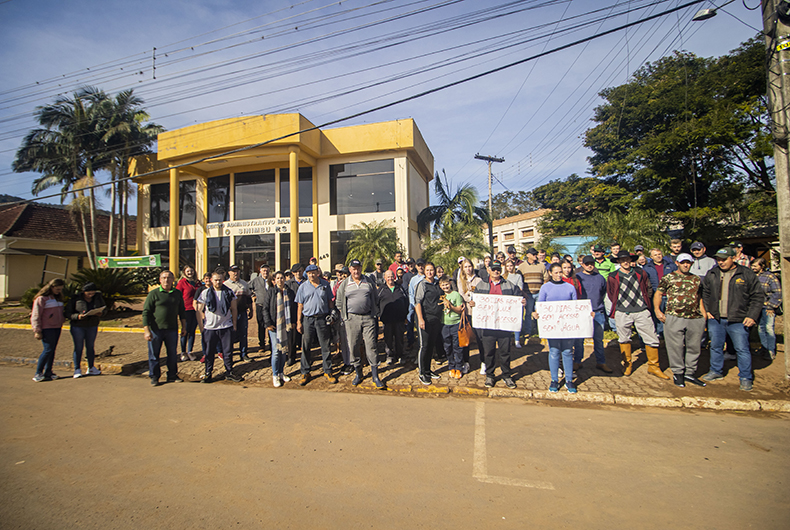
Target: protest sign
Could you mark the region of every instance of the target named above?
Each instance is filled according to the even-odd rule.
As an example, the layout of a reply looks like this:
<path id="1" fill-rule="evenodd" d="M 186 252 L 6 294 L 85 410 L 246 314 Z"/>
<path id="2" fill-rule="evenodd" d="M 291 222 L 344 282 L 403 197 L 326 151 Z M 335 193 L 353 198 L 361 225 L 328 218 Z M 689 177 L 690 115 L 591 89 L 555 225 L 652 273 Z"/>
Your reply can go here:
<path id="1" fill-rule="evenodd" d="M 546 302 L 537 302 L 535 311 L 539 314 L 538 325 L 539 337 L 550 339 L 583 338 L 591 338 L 593 334 L 593 318 L 591 314 L 591 300 L 570 300 L 568 301 Z"/>
<path id="2" fill-rule="evenodd" d="M 521 296 L 492 295 L 473 293 L 473 300 L 475 304 L 472 314 L 472 326 L 477 329 L 489 329 L 507 331 L 517 331 L 521 330 L 523 306 Z"/>

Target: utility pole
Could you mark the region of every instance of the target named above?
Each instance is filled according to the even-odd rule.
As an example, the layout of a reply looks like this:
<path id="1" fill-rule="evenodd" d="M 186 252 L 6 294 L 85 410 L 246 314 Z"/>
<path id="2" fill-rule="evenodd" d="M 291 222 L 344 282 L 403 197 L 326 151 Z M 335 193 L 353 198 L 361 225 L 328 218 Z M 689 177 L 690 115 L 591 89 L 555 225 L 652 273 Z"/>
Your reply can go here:
<path id="1" fill-rule="evenodd" d="M 786 0 L 763 0 L 763 20 L 766 43 L 768 96 L 773 138 L 780 251 L 781 278 L 783 287 L 783 307 L 790 307 L 790 179 L 788 173 L 790 166 L 788 156 L 788 141 L 790 137 L 788 126 L 787 106 L 790 102 L 790 83 L 786 80 L 787 72 L 786 62 L 790 60 L 790 3 Z M 784 320 L 785 354 L 785 377 L 790 380 L 790 356 L 787 350 L 787 340 L 790 335 L 790 315 L 785 315 Z"/>
<path id="2" fill-rule="evenodd" d="M 488 198 L 489 226 L 489 241 L 490 253 L 493 261 L 494 256 L 493 241 L 493 217 L 492 194 L 492 173 L 491 168 L 493 162 L 504 162 L 504 158 L 488 156 L 481 156 L 479 153 L 473 158 L 487 161 L 488 165 L 488 188 L 489 194 Z"/>

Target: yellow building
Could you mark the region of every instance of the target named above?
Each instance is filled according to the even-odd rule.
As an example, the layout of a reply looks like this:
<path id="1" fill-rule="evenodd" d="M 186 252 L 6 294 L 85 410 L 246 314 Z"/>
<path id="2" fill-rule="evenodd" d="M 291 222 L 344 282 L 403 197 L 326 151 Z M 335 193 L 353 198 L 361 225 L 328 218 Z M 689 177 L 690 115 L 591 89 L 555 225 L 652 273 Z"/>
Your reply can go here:
<path id="1" fill-rule="evenodd" d="M 407 255 L 420 255 L 420 241 L 416 222 L 417 214 L 429 204 L 429 183 L 433 175 L 433 157 L 413 119 L 320 130 L 300 114 L 281 114 L 228 119 L 201 124 L 159 134 L 157 155 L 136 159 L 132 172 L 138 185 L 138 247 L 143 254 L 179 255 L 179 265 L 194 264 L 200 274 L 220 266 L 241 265 L 245 279 L 264 262 L 276 269 L 288 269 L 294 261 L 305 263 L 315 255 L 324 271 L 345 260 L 346 246 L 353 228 L 361 222 L 390 220 Z M 170 215 L 170 204 L 179 204 L 179 218 Z M 178 267 L 173 260 L 168 266 L 175 272 Z"/>
<path id="2" fill-rule="evenodd" d="M 539 209 L 537 210 L 493 221 L 493 244 L 495 253 L 500 251 L 506 254 L 508 247 L 514 246 L 519 254 L 522 254 L 526 248 L 535 246 L 540 238 L 540 234 L 538 228 L 538 222 L 543 215 L 550 211 L 546 209 Z M 488 226 L 484 225 L 483 230 L 485 241 L 488 242 Z"/>

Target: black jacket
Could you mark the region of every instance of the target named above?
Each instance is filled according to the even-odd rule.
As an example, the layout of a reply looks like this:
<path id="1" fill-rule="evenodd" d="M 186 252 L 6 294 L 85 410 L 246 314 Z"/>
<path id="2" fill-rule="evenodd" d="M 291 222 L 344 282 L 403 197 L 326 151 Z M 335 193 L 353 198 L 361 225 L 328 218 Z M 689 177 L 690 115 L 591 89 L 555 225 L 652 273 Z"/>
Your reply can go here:
<path id="1" fill-rule="evenodd" d="M 756 275 L 748 268 L 741 265 L 735 264 L 735 271 L 729 282 L 728 314 L 727 321 L 741 323 L 747 317 L 752 318 L 755 322 L 759 321 L 764 300 L 764 292 Z M 719 303 L 721 296 L 721 280 L 722 272 L 719 266 L 714 266 L 702 280 L 702 296 L 706 311 L 718 319 L 720 318 L 719 309 Z"/>
<path id="2" fill-rule="evenodd" d="M 276 327 L 277 304 L 276 297 L 278 290 L 277 286 L 272 286 L 267 290 L 266 290 L 262 306 L 264 325 L 267 327 Z M 283 288 L 287 293 L 290 300 L 291 318 L 291 322 L 296 326 L 297 316 L 297 305 L 295 301 L 295 294 L 291 288 L 286 284 Z"/>
<path id="3" fill-rule="evenodd" d="M 75 293 L 69 302 L 66 315 L 71 321 L 71 326 L 82 327 L 97 327 L 100 323 L 100 316 L 96 315 L 79 320 L 79 314 L 89 311 L 99 307 L 105 307 L 105 302 L 100 293 L 97 292 L 89 303 L 84 298 L 83 293 Z"/>
<path id="4" fill-rule="evenodd" d="M 408 297 L 400 286 L 396 285 L 391 292 L 389 287 L 385 285 L 378 289 L 379 318 L 382 323 L 390 323 L 400 321 L 405 321 L 408 313 L 409 305 Z"/>

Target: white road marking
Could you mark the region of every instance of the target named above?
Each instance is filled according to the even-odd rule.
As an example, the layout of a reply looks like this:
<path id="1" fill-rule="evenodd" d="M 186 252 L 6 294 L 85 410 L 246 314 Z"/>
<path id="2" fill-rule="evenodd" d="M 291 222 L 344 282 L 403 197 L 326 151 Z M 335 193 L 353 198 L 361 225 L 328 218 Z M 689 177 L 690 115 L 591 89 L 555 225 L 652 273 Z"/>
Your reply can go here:
<path id="1" fill-rule="evenodd" d="M 473 477 L 481 482 L 495 484 L 553 490 L 555 489 L 552 483 L 544 482 L 534 482 L 513 478 L 492 476 L 488 475 L 485 424 L 485 402 L 481 401 L 476 403 L 474 447 L 473 470 Z"/>

